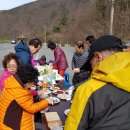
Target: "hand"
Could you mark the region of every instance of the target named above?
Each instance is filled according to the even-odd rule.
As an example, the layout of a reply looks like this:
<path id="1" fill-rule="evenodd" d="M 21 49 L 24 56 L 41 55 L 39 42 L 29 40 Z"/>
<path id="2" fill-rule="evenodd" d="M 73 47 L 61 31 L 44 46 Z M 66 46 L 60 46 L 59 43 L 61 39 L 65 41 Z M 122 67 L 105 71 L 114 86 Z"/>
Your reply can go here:
<path id="1" fill-rule="evenodd" d="M 49 63 L 49 66 L 53 66 L 53 64 L 51 63 Z"/>
<path id="2" fill-rule="evenodd" d="M 73 72 L 74 70 L 74 73 L 80 73 L 80 68 L 74 68 Z"/>
<path id="3" fill-rule="evenodd" d="M 49 104 L 53 105 L 54 104 L 53 99 L 52 97 L 49 97 L 45 99 L 47 100 Z"/>
<path id="4" fill-rule="evenodd" d="M 38 90 L 37 92 L 38 96 L 43 95 L 45 93 L 41 90 Z"/>
<path id="5" fill-rule="evenodd" d="M 43 82 L 41 81 L 40 81 L 36 84 L 42 87 L 43 86 Z"/>

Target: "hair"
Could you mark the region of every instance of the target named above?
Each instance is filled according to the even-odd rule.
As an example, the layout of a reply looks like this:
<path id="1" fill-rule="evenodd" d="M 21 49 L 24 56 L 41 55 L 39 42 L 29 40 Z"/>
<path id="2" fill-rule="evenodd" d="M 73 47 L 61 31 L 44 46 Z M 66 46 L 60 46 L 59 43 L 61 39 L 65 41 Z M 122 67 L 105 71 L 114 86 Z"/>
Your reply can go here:
<path id="1" fill-rule="evenodd" d="M 86 41 L 90 41 L 88 42 L 91 43 L 95 40 L 95 37 L 92 35 L 90 35 L 86 37 Z"/>
<path id="2" fill-rule="evenodd" d="M 75 45 L 79 48 L 83 48 L 84 50 L 84 45 L 82 41 L 77 41 Z"/>
<path id="3" fill-rule="evenodd" d="M 5 70 L 7 67 L 7 63 L 9 63 L 12 59 L 15 60 L 15 61 L 19 67 L 20 64 L 19 61 L 15 53 L 10 53 L 6 55 L 5 55 L 3 60 L 2 63 Z"/>
<path id="4" fill-rule="evenodd" d="M 21 65 L 18 67 L 17 74 L 18 76 L 21 80 L 23 84 L 29 83 L 30 82 L 34 82 L 35 80 L 39 75 L 38 70 L 31 65 Z"/>
<path id="5" fill-rule="evenodd" d="M 33 39 L 32 38 L 28 44 L 30 46 L 35 46 L 33 47 L 38 48 L 39 44 L 42 48 L 42 43 L 40 39 L 36 38 Z"/>
<path id="6" fill-rule="evenodd" d="M 51 41 L 50 41 L 47 46 L 49 48 L 52 50 L 54 50 L 56 47 L 56 43 L 55 43 Z"/>

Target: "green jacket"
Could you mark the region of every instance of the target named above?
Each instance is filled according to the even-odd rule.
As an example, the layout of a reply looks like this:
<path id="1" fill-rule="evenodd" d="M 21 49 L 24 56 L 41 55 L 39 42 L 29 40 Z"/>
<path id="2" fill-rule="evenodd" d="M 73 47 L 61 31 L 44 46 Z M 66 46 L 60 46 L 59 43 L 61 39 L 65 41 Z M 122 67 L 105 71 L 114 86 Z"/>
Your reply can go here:
<path id="1" fill-rule="evenodd" d="M 119 52 L 109 57 L 103 61 L 98 64 L 97 65 L 92 72 L 90 79 L 81 85 L 80 85 L 76 91 L 73 101 L 65 126 L 65 130 L 125 130 L 123 129 L 128 130 L 130 129 L 130 53 L 126 52 Z"/>

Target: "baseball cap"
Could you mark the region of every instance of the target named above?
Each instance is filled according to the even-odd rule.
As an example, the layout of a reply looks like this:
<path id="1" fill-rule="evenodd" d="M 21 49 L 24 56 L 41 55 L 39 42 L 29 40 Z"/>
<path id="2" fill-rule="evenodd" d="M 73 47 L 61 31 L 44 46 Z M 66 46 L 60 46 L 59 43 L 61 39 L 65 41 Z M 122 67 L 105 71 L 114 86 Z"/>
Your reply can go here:
<path id="1" fill-rule="evenodd" d="M 120 38 L 116 37 L 112 35 L 107 35 L 100 37 L 97 39 L 91 44 L 89 53 L 88 60 L 91 60 L 92 56 L 93 58 L 94 52 L 99 52 L 107 50 L 113 48 L 117 48 L 122 49 L 124 47 Z"/>
<path id="2" fill-rule="evenodd" d="M 112 48 L 123 49 L 124 47 L 120 38 L 116 37 L 112 35 L 106 35 L 102 36 L 98 38 L 91 44 L 89 52 L 88 59 L 86 63 L 82 68 L 89 71 L 90 69 L 91 71 L 91 67 L 90 63 L 89 63 L 94 54 L 94 52 L 99 52 L 107 50 Z"/>

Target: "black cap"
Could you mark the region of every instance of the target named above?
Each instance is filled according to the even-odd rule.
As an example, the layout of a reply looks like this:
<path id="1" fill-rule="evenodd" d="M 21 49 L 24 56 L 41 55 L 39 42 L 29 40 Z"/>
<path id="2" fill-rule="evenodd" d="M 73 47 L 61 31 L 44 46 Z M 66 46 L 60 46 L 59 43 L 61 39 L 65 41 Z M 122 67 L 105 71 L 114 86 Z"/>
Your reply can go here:
<path id="1" fill-rule="evenodd" d="M 99 52 L 107 50 L 112 48 L 123 49 L 123 47 L 121 39 L 117 37 L 110 35 L 106 35 L 98 38 L 91 44 L 89 52 L 88 60 L 84 66 L 82 67 L 81 68 L 81 69 L 90 70 L 91 70 L 91 66 L 90 63 L 89 63 L 94 54 L 94 52 Z"/>
<path id="2" fill-rule="evenodd" d="M 121 39 L 117 37 L 110 35 L 107 35 L 100 37 L 97 39 L 91 44 L 88 58 L 90 61 L 92 57 L 94 53 L 95 52 L 99 52 L 107 50 L 113 48 L 117 48 L 122 49 L 123 47 Z"/>

